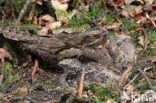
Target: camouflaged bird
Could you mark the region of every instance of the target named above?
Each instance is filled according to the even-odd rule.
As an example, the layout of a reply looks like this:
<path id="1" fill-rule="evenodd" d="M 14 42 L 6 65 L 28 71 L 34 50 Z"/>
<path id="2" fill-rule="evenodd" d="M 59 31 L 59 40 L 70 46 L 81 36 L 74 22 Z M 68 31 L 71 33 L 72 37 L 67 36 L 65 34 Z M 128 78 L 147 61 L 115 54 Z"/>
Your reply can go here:
<path id="1" fill-rule="evenodd" d="M 135 49 L 134 45 L 130 42 L 130 38 L 128 36 L 124 35 L 120 35 L 113 37 L 108 33 L 108 31 L 98 27 L 96 27 L 81 33 L 68 33 L 64 32 L 59 34 L 52 34 L 47 36 L 27 35 L 23 32 L 18 31 L 14 30 L 8 30 L 4 27 L 0 27 L 0 35 L 10 40 L 16 41 L 20 46 L 22 48 L 27 51 L 36 55 L 43 59 L 44 61 L 49 63 L 52 65 L 61 67 L 66 71 L 70 73 L 70 72 L 81 71 L 83 67 L 85 71 L 91 72 L 89 71 L 98 71 L 95 76 L 97 79 L 97 77 L 100 73 L 104 73 L 106 78 L 107 76 L 109 79 L 109 75 L 112 81 L 115 77 L 115 80 L 119 80 L 120 77 L 118 73 L 114 73 L 114 71 L 118 71 L 117 68 L 120 68 L 127 65 L 130 61 L 132 61 L 135 51 Z M 90 68 L 92 70 L 87 70 Z M 97 69 L 100 68 L 102 69 Z"/>

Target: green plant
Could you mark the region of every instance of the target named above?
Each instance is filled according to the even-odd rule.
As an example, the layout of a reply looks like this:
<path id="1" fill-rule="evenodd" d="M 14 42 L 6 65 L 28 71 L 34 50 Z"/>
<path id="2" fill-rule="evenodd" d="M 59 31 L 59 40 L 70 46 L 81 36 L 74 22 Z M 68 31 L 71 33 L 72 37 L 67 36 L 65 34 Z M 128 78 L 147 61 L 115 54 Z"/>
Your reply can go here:
<path id="1" fill-rule="evenodd" d="M 84 91 L 86 91 L 91 90 L 89 91 L 93 92 L 93 94 L 97 97 L 99 101 L 103 102 L 107 100 L 107 99 L 111 99 L 111 98 L 115 100 L 117 100 L 118 94 L 114 91 L 116 91 L 115 85 L 110 83 L 104 84 L 106 85 L 102 84 L 90 83 L 92 84 L 87 85 L 84 87 Z"/>
<path id="2" fill-rule="evenodd" d="M 82 24 L 90 22 L 90 20 L 98 18 L 102 16 L 103 9 L 101 9 L 102 1 L 103 0 L 99 0 L 98 2 L 97 0 L 97 5 L 93 5 L 91 6 L 89 11 L 87 12 L 88 11 L 83 12 L 85 11 L 79 11 L 80 13 L 80 15 L 82 19 L 80 20 L 79 20 L 75 17 L 74 16 L 71 20 L 71 25 L 77 26 L 84 25 Z M 79 4 L 78 3 L 74 1 L 74 6 L 75 4 L 77 9 L 79 6 Z"/>
<path id="3" fill-rule="evenodd" d="M 17 79 L 17 78 L 13 73 L 12 69 L 12 65 L 8 62 L 7 61 L 4 67 L 5 68 L 4 73 L 4 78 L 3 82 L 0 87 L 0 90 L 3 90 L 6 86 L 7 84 L 12 82 L 12 81 Z M 1 70 L 2 68 L 3 67 L 0 68 Z"/>

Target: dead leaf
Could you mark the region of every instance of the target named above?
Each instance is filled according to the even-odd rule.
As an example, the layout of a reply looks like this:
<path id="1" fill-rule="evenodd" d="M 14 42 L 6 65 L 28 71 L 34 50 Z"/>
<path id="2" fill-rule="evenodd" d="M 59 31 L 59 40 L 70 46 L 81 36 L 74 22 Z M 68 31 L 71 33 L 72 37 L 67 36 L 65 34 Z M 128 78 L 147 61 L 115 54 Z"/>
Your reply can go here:
<path id="1" fill-rule="evenodd" d="M 135 9 L 134 9 L 136 14 L 144 12 L 142 11 L 143 7 L 141 6 L 136 6 Z"/>
<path id="2" fill-rule="evenodd" d="M 110 23 L 104 26 L 103 27 L 103 28 L 108 29 L 112 29 L 119 28 L 122 24 L 122 22 L 113 22 L 115 23 Z"/>
<path id="3" fill-rule="evenodd" d="M 123 9 L 121 12 L 122 16 L 126 17 L 127 18 L 131 17 L 130 16 L 130 15 L 127 8 Z"/>
<path id="4" fill-rule="evenodd" d="M 48 31 L 49 29 L 45 27 L 40 31 L 40 33 L 38 34 L 43 35 L 48 35 Z"/>
<path id="5" fill-rule="evenodd" d="M 142 24 L 146 22 L 147 20 L 147 18 L 146 17 L 142 17 L 135 23 L 140 24 Z"/>
<path id="6" fill-rule="evenodd" d="M 28 88 L 24 87 L 23 87 L 21 88 L 20 89 L 19 95 L 20 94 L 22 96 L 26 96 L 28 93 Z"/>
<path id="7" fill-rule="evenodd" d="M 42 5 L 43 4 L 42 0 L 37 0 L 37 4 Z"/>
<path id="8" fill-rule="evenodd" d="M 46 25 L 46 29 L 47 28 L 51 30 L 55 29 L 61 26 L 63 24 L 59 21 L 55 22 L 50 22 Z"/>
<path id="9" fill-rule="evenodd" d="M 66 11 L 68 8 L 68 4 L 66 3 L 62 3 L 58 0 L 51 0 L 51 2 L 55 9 L 58 10 Z"/>
<path id="10" fill-rule="evenodd" d="M 125 0 L 113 0 L 115 5 L 115 6 L 119 6 L 123 5 Z"/>
<path id="11" fill-rule="evenodd" d="M 51 30 L 53 30 L 61 26 L 63 24 L 59 21 L 55 22 L 48 22 L 46 26 L 46 27 L 43 28 L 40 32 L 41 35 L 48 35 L 48 31 Z"/>
<path id="12" fill-rule="evenodd" d="M 49 22 L 49 21 L 54 22 L 55 20 L 56 19 L 48 14 L 47 14 L 43 16 L 42 15 L 42 19 Z"/>
<path id="13" fill-rule="evenodd" d="M 130 32 L 127 30 L 123 30 L 125 31 L 117 32 L 118 35 L 130 35 Z"/>
<path id="14" fill-rule="evenodd" d="M 81 97 L 83 98 L 87 98 L 89 96 L 86 94 L 82 94 Z"/>
<path id="15" fill-rule="evenodd" d="M 67 19 L 69 18 L 64 16 L 61 16 L 57 17 L 58 21 L 62 22 L 66 25 L 70 23 L 69 19 Z"/>
<path id="16" fill-rule="evenodd" d="M 12 59 L 12 58 L 11 54 L 4 49 L 2 48 L 0 48 L 0 59 L 6 58 L 5 57 L 10 59 L 11 61 Z"/>
<path id="17" fill-rule="evenodd" d="M 139 37 L 138 38 L 139 42 L 138 43 L 142 45 L 143 47 L 144 45 L 144 40 L 145 42 L 144 37 L 145 36 L 141 36 Z"/>
<path id="18" fill-rule="evenodd" d="M 111 99 L 109 99 L 104 103 L 113 103 L 115 102 Z"/>
<path id="19" fill-rule="evenodd" d="M 46 23 L 42 18 L 42 14 L 39 18 L 39 25 L 41 26 L 45 26 L 46 24 Z"/>
<path id="20" fill-rule="evenodd" d="M 124 89 L 127 91 L 131 90 L 135 87 L 131 84 L 129 85 Z"/>
<path id="21" fill-rule="evenodd" d="M 100 21 L 98 24 L 99 25 L 100 25 L 106 21 L 106 14 Z"/>
<path id="22" fill-rule="evenodd" d="M 135 17 L 137 20 L 141 19 L 141 18 L 143 15 L 141 11 L 140 13 L 136 14 Z"/>

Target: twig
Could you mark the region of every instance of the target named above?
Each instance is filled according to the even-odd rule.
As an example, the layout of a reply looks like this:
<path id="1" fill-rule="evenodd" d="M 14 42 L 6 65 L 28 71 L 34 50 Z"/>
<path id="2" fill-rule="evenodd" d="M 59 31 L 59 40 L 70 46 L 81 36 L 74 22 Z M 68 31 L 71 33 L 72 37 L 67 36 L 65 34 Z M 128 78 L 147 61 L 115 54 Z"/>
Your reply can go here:
<path id="1" fill-rule="evenodd" d="M 138 70 L 143 76 L 146 80 L 150 88 L 152 88 L 152 85 L 148 78 L 145 74 L 141 69 L 138 69 Z"/>
<path id="2" fill-rule="evenodd" d="M 35 59 L 35 63 L 31 74 L 32 80 L 33 81 L 34 81 L 34 77 L 36 72 L 39 68 L 39 63 L 38 59 Z"/>
<path id="3" fill-rule="evenodd" d="M 135 76 L 124 88 L 124 89 L 130 85 L 140 74 L 139 72 L 136 76 L 135 74 Z"/>
<path id="4" fill-rule="evenodd" d="M 155 29 L 156 29 L 156 25 L 154 21 L 151 17 L 150 18 L 147 12 L 145 14 L 147 19 L 149 19 L 152 23 Z"/>
<path id="5" fill-rule="evenodd" d="M 142 60 L 139 60 L 138 63 L 149 62 L 151 62 L 156 61 L 156 57 L 149 57 L 151 58 L 146 58 Z"/>
<path id="6" fill-rule="evenodd" d="M 148 39 L 148 34 L 146 30 L 143 28 L 141 27 L 137 29 L 136 28 L 135 32 L 138 31 L 143 31 L 144 33 L 144 50 L 142 52 L 143 55 L 145 53 L 147 49 Z"/>
<path id="7" fill-rule="evenodd" d="M 83 69 L 81 76 L 80 81 L 80 82 L 78 90 L 78 95 L 81 99 L 82 96 L 82 93 L 84 85 L 84 81 L 85 73 Z"/>
<path id="8" fill-rule="evenodd" d="M 135 76 L 125 87 L 124 85 L 124 89 L 130 85 L 140 74 L 139 72 L 136 76 L 135 74 Z M 145 72 L 150 69 L 151 69 L 151 67 L 149 68 L 145 68 L 144 71 Z"/>
<path id="9" fill-rule="evenodd" d="M 27 9 L 28 5 L 30 4 L 31 0 L 27 0 L 26 4 L 25 4 L 23 9 L 22 9 L 18 18 L 16 22 L 16 24 L 20 24 L 20 22 L 24 14 Z"/>
<path id="10" fill-rule="evenodd" d="M 128 74 L 128 73 L 132 71 L 134 67 L 132 65 L 128 67 L 128 68 L 123 74 L 120 81 L 119 80 L 119 85 L 120 87 L 123 83 L 125 79 Z"/>

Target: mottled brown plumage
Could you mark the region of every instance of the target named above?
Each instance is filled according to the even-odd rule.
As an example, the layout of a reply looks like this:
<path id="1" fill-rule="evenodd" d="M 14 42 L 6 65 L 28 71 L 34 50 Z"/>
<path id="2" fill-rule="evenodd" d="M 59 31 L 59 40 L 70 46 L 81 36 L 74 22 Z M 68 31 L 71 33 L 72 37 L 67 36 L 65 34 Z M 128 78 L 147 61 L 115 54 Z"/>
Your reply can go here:
<path id="1" fill-rule="evenodd" d="M 134 55 L 134 51 L 135 51 L 133 44 L 128 41 L 130 40 L 127 40 L 127 36 L 123 37 L 124 36 L 114 37 L 110 36 L 108 32 L 98 27 L 92 29 L 85 32 L 79 33 L 75 33 L 67 34 L 69 33 L 53 34 L 46 36 L 26 35 L 22 32 L 17 32 L 5 30 L 5 29 L 1 27 L 0 30 L 0 35 L 1 35 L 8 39 L 12 40 L 17 41 L 22 48 L 42 58 L 44 61 L 56 66 L 57 65 L 66 69 L 73 69 L 73 72 L 75 68 L 76 67 L 72 68 L 72 67 L 74 63 L 78 64 L 76 69 L 85 69 L 85 64 L 90 66 L 90 68 L 95 69 L 101 68 L 97 74 L 102 73 L 100 72 L 105 72 L 105 74 L 110 74 L 110 70 L 107 68 L 112 69 L 111 73 L 113 73 L 116 68 L 121 68 L 121 67 L 126 65 L 129 61 L 131 61 Z M 119 79 L 119 75 L 115 73 L 111 77 L 111 81 L 115 77 L 116 81 L 117 80 Z M 127 56 L 128 55 L 130 51 L 132 57 Z M 129 50 L 125 50 L 127 46 L 129 46 Z M 82 65 L 78 65 L 81 64 L 82 62 Z M 123 44 L 125 43 L 126 45 Z"/>

